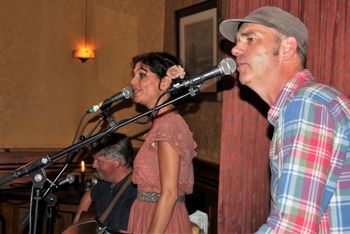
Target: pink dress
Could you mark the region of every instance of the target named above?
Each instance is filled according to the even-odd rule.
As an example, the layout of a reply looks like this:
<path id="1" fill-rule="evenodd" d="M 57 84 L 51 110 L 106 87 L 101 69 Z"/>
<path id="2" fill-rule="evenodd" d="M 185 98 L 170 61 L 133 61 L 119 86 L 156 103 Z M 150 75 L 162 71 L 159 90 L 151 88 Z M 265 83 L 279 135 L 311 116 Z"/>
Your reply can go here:
<path id="1" fill-rule="evenodd" d="M 160 141 L 167 141 L 177 151 L 181 158 L 180 164 L 179 183 L 179 195 L 192 194 L 194 181 L 192 160 L 197 154 L 195 150 L 197 145 L 193 138 L 192 133 L 184 120 L 179 114 L 173 113 L 169 113 L 154 120 L 152 127 L 145 137 L 145 140 L 135 159 L 134 166 L 134 171 L 132 181 L 138 186 L 138 190 L 146 192 L 154 192 L 159 193 L 161 192 L 157 150 L 152 143 Z M 153 202 L 143 201 L 136 199 L 131 209 L 128 227 L 128 232 L 135 233 L 147 233 L 151 223 L 153 214 L 157 203 Z M 191 227 L 185 203 L 178 201 L 174 208 L 172 216 L 165 233 L 191 233 Z"/>

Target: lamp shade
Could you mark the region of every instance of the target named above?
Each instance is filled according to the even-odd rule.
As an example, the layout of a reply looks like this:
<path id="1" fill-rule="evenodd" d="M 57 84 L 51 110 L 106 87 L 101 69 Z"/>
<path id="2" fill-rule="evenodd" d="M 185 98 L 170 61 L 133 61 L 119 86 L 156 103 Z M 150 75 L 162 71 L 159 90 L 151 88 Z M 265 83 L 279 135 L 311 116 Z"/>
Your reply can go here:
<path id="1" fill-rule="evenodd" d="M 73 51 L 73 55 L 74 57 L 79 59 L 83 62 L 84 62 L 89 59 L 94 58 L 95 58 L 95 54 L 94 50 L 93 50 L 89 48 L 83 47 L 85 48 L 80 48 L 76 50 Z"/>

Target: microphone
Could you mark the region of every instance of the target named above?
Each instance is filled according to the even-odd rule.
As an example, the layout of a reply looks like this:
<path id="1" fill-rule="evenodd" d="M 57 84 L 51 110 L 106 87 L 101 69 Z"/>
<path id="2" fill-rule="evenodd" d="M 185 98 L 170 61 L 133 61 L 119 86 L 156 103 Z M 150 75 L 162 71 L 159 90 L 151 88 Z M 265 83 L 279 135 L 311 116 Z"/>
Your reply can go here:
<path id="1" fill-rule="evenodd" d="M 72 184 L 75 180 L 75 179 L 74 175 L 70 174 L 68 174 L 65 179 L 61 180 L 58 184 L 57 187 L 61 186 L 68 183 L 68 184 Z"/>
<path id="2" fill-rule="evenodd" d="M 114 102 L 119 101 L 117 100 L 127 99 L 131 98 L 133 93 L 132 89 L 129 87 L 125 87 L 127 88 L 124 88 L 119 92 L 109 98 L 102 101 L 96 105 L 93 106 L 88 109 L 87 113 L 93 113 L 97 111 L 98 110 L 103 109 L 110 105 Z"/>
<path id="3" fill-rule="evenodd" d="M 169 92 L 177 91 L 178 90 L 187 87 L 191 87 L 200 85 L 205 81 L 213 78 L 218 76 L 227 75 L 231 75 L 235 72 L 236 68 L 236 65 L 235 61 L 231 58 L 225 58 L 217 65 L 213 67 L 207 71 L 197 75 L 185 80 L 184 81 L 173 85 L 173 87 L 169 89 Z"/>

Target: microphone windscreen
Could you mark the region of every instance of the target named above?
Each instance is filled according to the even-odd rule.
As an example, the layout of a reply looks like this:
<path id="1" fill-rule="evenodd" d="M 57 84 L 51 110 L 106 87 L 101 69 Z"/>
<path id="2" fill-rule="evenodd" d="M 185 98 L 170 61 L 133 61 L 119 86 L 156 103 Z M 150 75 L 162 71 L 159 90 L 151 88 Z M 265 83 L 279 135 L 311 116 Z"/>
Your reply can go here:
<path id="1" fill-rule="evenodd" d="M 133 92 L 131 88 L 129 87 L 125 87 L 122 91 L 125 98 L 126 99 L 128 99 L 132 97 L 133 96 Z"/>
<path id="2" fill-rule="evenodd" d="M 220 65 L 225 75 L 231 75 L 235 72 L 236 68 L 236 64 L 234 60 L 231 58 L 227 58 L 223 59 L 220 63 Z"/>

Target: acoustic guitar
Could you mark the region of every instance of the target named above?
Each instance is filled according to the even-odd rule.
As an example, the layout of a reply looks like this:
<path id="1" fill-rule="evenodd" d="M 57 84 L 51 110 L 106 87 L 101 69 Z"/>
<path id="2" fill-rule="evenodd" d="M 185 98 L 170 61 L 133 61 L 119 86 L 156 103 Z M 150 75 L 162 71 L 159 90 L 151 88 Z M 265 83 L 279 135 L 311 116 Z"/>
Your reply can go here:
<path id="1" fill-rule="evenodd" d="M 112 234 L 112 233 L 107 231 L 105 226 L 96 220 L 87 220 L 89 221 L 85 221 L 74 224 L 70 226 L 64 231 L 63 230 L 62 234 Z"/>
<path id="2" fill-rule="evenodd" d="M 65 230 L 61 233 L 64 234 L 111 234 L 110 232 L 106 231 L 106 227 L 103 224 L 96 220 L 95 209 L 95 203 L 91 203 L 87 211 L 82 212 L 80 218 L 79 217 L 79 222 L 71 225 Z"/>
<path id="3" fill-rule="evenodd" d="M 96 219 L 93 220 L 83 221 L 72 225 L 65 230 L 62 234 L 110 234 L 127 233 L 125 232 L 114 232 L 112 233 L 106 230 L 106 227 L 100 222 Z M 108 206 L 100 218 L 103 222 L 105 219 L 109 214 L 113 207 L 116 203 L 131 181 L 131 176 L 132 174 L 130 173 L 127 180 L 126 180 L 121 188 L 113 199 Z M 91 213 L 92 209 L 94 214 L 94 208 L 93 204 L 90 204 L 89 208 L 87 213 Z M 79 219 L 82 220 L 82 217 Z"/>

